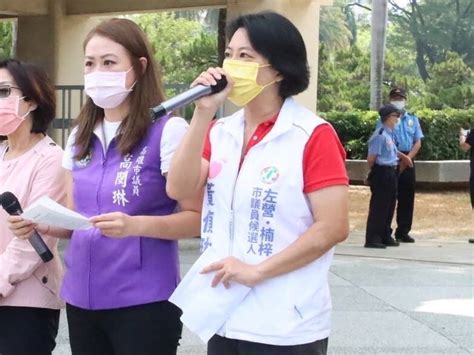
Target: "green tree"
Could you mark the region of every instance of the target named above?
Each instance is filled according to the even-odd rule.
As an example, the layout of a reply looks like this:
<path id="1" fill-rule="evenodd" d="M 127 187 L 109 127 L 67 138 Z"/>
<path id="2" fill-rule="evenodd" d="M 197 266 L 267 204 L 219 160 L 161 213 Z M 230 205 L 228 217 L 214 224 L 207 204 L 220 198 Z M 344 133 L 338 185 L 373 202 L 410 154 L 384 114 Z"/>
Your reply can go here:
<path id="1" fill-rule="evenodd" d="M 474 63 L 474 28 L 473 24 L 474 18 L 474 0 L 409 0 L 407 6 L 402 6 L 400 0 L 388 0 L 392 7 L 390 14 L 392 21 L 399 27 L 399 31 L 406 37 L 412 37 L 411 49 L 416 53 L 416 63 L 421 77 L 425 81 L 430 78 L 429 66 L 443 61 L 448 51 L 456 52 L 461 56 L 466 64 L 472 67 Z"/>
<path id="2" fill-rule="evenodd" d="M 203 27 L 197 19 L 189 19 L 184 16 L 177 18 L 173 12 L 163 12 L 151 14 L 135 15 L 131 18 L 138 23 L 147 34 L 150 41 L 154 47 L 156 60 L 161 64 L 163 76 L 165 83 L 180 84 L 184 84 L 188 85 L 203 69 L 216 64 L 217 60 L 217 42 L 216 35 L 212 33 L 204 31 Z"/>
<path id="3" fill-rule="evenodd" d="M 434 109 L 442 109 L 448 107 L 463 109 L 467 109 L 474 104 L 474 93 L 473 70 L 464 63 L 457 53 L 452 52 L 448 52 L 445 61 L 434 64 L 431 70 L 432 75 L 427 82 L 426 89 L 427 93 L 425 99 L 426 107 Z"/>
<path id="4" fill-rule="evenodd" d="M 0 21 L 0 57 L 2 59 L 11 57 L 13 54 L 13 33 L 14 27 L 12 21 Z"/>
<path id="5" fill-rule="evenodd" d="M 351 16 L 344 12 L 342 6 L 326 6 L 321 8 L 320 16 L 319 35 L 319 40 L 330 53 L 340 49 L 347 49 L 351 44 L 353 36 L 347 20 Z"/>
<path id="6" fill-rule="evenodd" d="M 464 109 L 473 107 L 473 67 L 468 62 L 468 53 L 460 54 L 440 45 L 436 47 L 436 59 L 432 64 L 427 55 L 423 55 L 426 61 L 424 66 L 429 76 L 424 82 L 416 59 L 420 57 L 416 50 L 417 40 L 408 29 L 400 24 L 400 19 L 395 20 L 392 7 L 387 28 L 387 39 L 384 62 L 383 85 L 383 97 L 386 101 L 390 88 L 396 86 L 403 86 L 409 91 L 409 110 L 453 108 Z M 367 1 L 351 2 L 346 5 L 358 10 L 353 12 L 356 19 L 356 43 L 350 48 L 327 48 L 326 43 L 321 43 L 319 60 L 318 89 L 318 110 L 325 112 L 333 110 L 342 111 L 349 111 L 357 109 L 365 110 L 369 108 L 370 94 L 369 84 L 371 32 L 370 20 L 371 12 Z M 466 0 L 446 0 L 447 12 L 453 11 L 449 7 L 450 3 L 460 4 L 455 13 L 470 12 L 474 5 L 466 7 Z M 440 33 L 431 33 L 432 24 L 424 23 L 430 35 L 423 39 L 430 43 L 443 43 L 442 39 L 430 39 Z M 420 1 L 416 2 L 423 10 L 432 11 L 424 8 L 428 3 L 436 5 L 432 10 L 440 8 L 440 0 Z M 405 0 L 406 11 L 411 11 L 411 4 L 415 0 Z M 469 40 L 469 35 L 463 45 L 466 51 L 471 50 Z M 389 0 L 389 2 L 402 4 L 402 0 Z M 453 19 L 454 14 L 448 14 L 446 18 Z M 460 26 L 453 23 L 451 27 Z M 449 27 L 446 22 L 442 26 Z"/>
<path id="7" fill-rule="evenodd" d="M 360 109 L 365 110 L 369 108 L 370 94 L 369 75 L 370 69 L 370 61 L 369 52 L 360 50 L 357 46 L 344 50 L 337 51 L 334 55 L 330 57 L 323 44 L 319 52 L 318 93 L 318 110 L 325 112 L 333 110 L 344 111 L 349 111 L 355 109 Z"/>
<path id="8" fill-rule="evenodd" d="M 212 66 L 216 66 L 218 61 L 217 44 L 217 36 L 214 34 L 205 32 L 201 32 L 199 37 L 193 40 L 191 44 L 182 50 L 182 58 L 183 68 L 188 68 L 188 70 L 183 71 L 183 83 L 191 83 L 198 75 L 198 74 Z"/>
<path id="9" fill-rule="evenodd" d="M 205 31 L 210 32 L 216 32 L 217 26 L 218 26 L 219 16 L 221 9 L 213 8 L 207 8 L 209 9 L 191 10 L 179 10 L 174 12 L 176 18 L 183 18 L 188 20 L 195 21 L 199 22 Z"/>

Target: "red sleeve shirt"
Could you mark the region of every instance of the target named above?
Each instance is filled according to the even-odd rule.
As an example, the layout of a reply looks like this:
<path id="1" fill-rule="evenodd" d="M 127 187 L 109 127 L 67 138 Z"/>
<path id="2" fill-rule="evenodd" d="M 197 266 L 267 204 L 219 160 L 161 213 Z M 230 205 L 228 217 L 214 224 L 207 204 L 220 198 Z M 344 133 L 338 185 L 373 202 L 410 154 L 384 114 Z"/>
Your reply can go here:
<path id="1" fill-rule="evenodd" d="M 348 185 L 348 178 L 345 166 L 345 151 L 334 129 L 328 124 L 322 124 L 315 129 L 312 134 L 305 147 L 303 157 L 304 193 L 309 193 L 325 187 L 340 185 Z M 260 124 L 250 138 L 245 150 L 243 158 L 248 151 L 255 145 L 262 140 L 265 135 L 272 129 L 278 115 Z M 209 126 L 204 145 L 202 157 L 210 162 L 212 151 L 209 135 L 211 129 L 216 121 L 212 121 Z"/>
<path id="2" fill-rule="evenodd" d="M 208 161 L 212 160 L 211 159 L 211 150 L 210 135 L 210 131 L 216 122 L 218 120 L 212 120 L 209 125 L 206 135 L 204 145 L 202 156 L 202 157 Z"/>
<path id="3" fill-rule="evenodd" d="M 333 127 L 328 124 L 322 124 L 315 129 L 312 134 L 305 147 L 303 157 L 304 187 L 304 192 L 309 193 L 325 187 L 340 185 L 347 185 L 349 183 L 345 164 L 346 153 Z"/>

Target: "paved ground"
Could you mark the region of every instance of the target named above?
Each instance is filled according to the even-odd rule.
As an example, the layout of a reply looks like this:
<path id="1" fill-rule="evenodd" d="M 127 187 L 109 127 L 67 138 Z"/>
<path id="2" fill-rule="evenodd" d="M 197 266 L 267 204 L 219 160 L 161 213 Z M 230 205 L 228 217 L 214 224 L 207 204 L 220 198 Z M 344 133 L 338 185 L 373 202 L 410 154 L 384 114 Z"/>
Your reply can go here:
<path id="1" fill-rule="evenodd" d="M 474 354 L 474 244 L 468 244 L 465 240 L 455 241 L 418 240 L 417 243 L 384 250 L 375 250 L 362 248 L 362 235 L 351 235 L 350 239 L 337 247 L 335 259 L 330 274 L 330 282 L 334 307 L 332 333 L 329 344 L 329 354 L 408 354 Z M 205 346 L 199 339 L 189 332 L 185 330 L 178 354 L 205 354 Z M 197 257 L 197 251 L 193 242 L 185 242 L 181 248 L 182 271 L 186 272 Z M 57 347 L 53 355 L 70 355 L 66 323 L 63 317 Z"/>

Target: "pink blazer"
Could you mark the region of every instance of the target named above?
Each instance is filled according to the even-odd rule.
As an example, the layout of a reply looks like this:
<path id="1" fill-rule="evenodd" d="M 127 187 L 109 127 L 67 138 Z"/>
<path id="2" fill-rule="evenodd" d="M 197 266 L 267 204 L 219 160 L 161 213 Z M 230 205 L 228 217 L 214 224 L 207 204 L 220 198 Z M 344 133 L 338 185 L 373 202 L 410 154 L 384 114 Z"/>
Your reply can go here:
<path id="1" fill-rule="evenodd" d="M 15 306 L 59 309 L 64 305 L 58 296 L 63 273 L 62 266 L 57 248 L 58 239 L 47 235 L 42 235 L 45 241 L 55 256 L 53 260 L 47 263 L 43 263 L 28 241 L 15 238 L 8 228 L 6 220 L 9 215 L 0 207 L 0 306 Z M 46 136 L 31 149 L 19 157 L 11 160 L 4 160 L 4 155 L 7 147 L 6 142 L 0 143 L 0 193 L 10 190 L 19 200 L 20 204 L 24 208 L 39 198 L 46 195 L 64 205 L 66 195 L 65 174 L 61 164 L 63 150 L 54 143 L 50 137 Z"/>

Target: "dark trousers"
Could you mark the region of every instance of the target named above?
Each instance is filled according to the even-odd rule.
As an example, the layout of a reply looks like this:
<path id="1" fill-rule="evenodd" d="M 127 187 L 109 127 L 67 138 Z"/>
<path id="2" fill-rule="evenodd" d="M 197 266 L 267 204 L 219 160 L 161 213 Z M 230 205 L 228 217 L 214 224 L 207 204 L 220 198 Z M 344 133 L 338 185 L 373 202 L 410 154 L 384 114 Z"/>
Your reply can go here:
<path id="1" fill-rule="evenodd" d="M 470 181 L 470 191 L 471 203 L 473 210 L 474 208 L 474 174 L 471 174 Z"/>
<path id="2" fill-rule="evenodd" d="M 408 235 L 412 227 L 415 196 L 415 184 L 416 182 L 415 167 L 411 168 L 407 167 L 400 174 L 398 178 L 397 212 L 397 228 L 395 232 L 395 236 L 402 237 Z"/>
<path id="3" fill-rule="evenodd" d="M 181 312 L 175 305 L 167 301 L 159 302 L 136 306 L 110 310 L 86 310 L 67 304 L 67 311 L 70 341 L 73 355 L 175 355 L 181 338 L 182 324 L 179 319 Z"/>
<path id="4" fill-rule="evenodd" d="M 391 167 L 376 165 L 372 167 L 370 190 L 371 188 L 371 196 L 366 231 L 366 243 L 370 244 L 377 243 L 379 244 L 390 238 L 391 232 L 391 224 L 393 217 L 395 208 L 397 192 L 397 170 Z"/>
<path id="5" fill-rule="evenodd" d="M 60 311 L 40 308 L 0 306 L 0 355 L 50 355 L 55 347 L 56 343 L 55 341 L 58 331 Z"/>
<path id="6" fill-rule="evenodd" d="M 210 355 L 327 355 L 328 338 L 316 341 L 312 343 L 288 346 L 279 346 L 226 338 L 216 335 L 214 335 L 209 341 L 207 354 Z"/>

